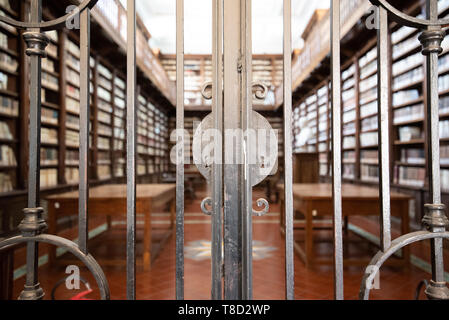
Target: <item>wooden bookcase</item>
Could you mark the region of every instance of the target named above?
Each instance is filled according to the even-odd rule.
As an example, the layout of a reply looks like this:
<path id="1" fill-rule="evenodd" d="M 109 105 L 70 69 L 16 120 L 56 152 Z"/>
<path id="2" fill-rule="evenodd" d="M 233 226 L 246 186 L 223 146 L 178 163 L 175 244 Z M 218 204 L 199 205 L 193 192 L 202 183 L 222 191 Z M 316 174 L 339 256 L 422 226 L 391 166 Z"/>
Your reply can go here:
<path id="1" fill-rule="evenodd" d="M 428 174 L 426 164 L 428 160 L 426 123 L 427 91 L 425 80 L 425 58 L 422 54 L 417 30 L 391 23 L 390 28 L 390 58 L 391 88 L 390 122 L 391 182 L 394 189 L 415 195 L 417 210 L 422 210 L 422 204 L 428 200 Z M 377 185 L 379 178 L 378 155 L 377 74 L 377 56 L 376 39 L 364 39 L 359 51 L 342 65 L 342 172 L 344 182 L 360 184 Z M 330 124 L 331 118 L 329 89 L 325 95 L 326 88 L 330 88 L 330 77 L 328 72 L 325 80 L 311 89 L 296 102 L 293 117 L 294 150 L 299 152 L 319 150 L 321 180 L 329 181 L 331 172 L 330 158 L 331 154 L 331 135 Z M 447 38 L 443 43 L 444 50 L 440 57 L 439 64 L 441 171 L 441 179 L 444 201 L 448 203 L 449 197 L 449 42 Z M 314 136 L 307 132 L 315 127 L 315 119 L 308 114 L 315 111 L 309 107 L 318 100 L 318 143 L 316 147 Z M 439 3 L 440 17 L 449 17 L 449 0 L 441 0 Z M 424 17 L 423 8 L 416 4 L 410 7 L 410 15 Z M 422 211 L 416 214 L 416 222 L 420 222 Z M 326 113 L 324 96 L 327 96 L 327 111 Z"/>
<path id="2" fill-rule="evenodd" d="M 48 55 L 42 62 L 42 105 L 41 190 L 47 194 L 77 187 L 79 179 L 79 152 L 80 64 L 79 33 L 66 30 L 47 32 L 50 42 L 46 50 Z M 24 51 L 24 44 L 17 30 L 0 23 L 0 201 L 7 201 L 13 196 L 17 198 L 26 196 L 27 181 L 29 100 L 28 96 L 29 62 Z M 122 182 L 126 174 L 126 86 L 123 65 L 118 65 L 92 48 L 90 62 L 91 81 L 90 86 L 91 99 L 90 130 L 90 178 L 93 185 L 103 183 Z M 168 170 L 168 112 L 166 103 L 162 104 L 159 96 L 153 98 L 156 92 L 153 86 L 146 84 L 140 88 L 138 116 L 139 158 L 138 174 L 140 181 L 158 182 L 163 172 Z M 22 21 L 28 9 L 26 2 L 18 1 L 0 2 L 0 14 Z M 0 231 L 5 230 L 3 224 L 10 224 L 1 220 Z"/>
<path id="3" fill-rule="evenodd" d="M 21 132 L 20 108 L 19 104 L 21 75 L 19 65 L 21 51 L 18 30 L 0 23 L 0 95 L 1 99 L 0 108 L 0 192 L 8 193 L 20 187 L 22 182 L 20 178 L 20 168 L 19 164 L 21 151 L 18 137 L 20 136 Z M 13 6 L 0 6 L 0 14 L 19 20 L 20 8 L 16 1 Z"/>

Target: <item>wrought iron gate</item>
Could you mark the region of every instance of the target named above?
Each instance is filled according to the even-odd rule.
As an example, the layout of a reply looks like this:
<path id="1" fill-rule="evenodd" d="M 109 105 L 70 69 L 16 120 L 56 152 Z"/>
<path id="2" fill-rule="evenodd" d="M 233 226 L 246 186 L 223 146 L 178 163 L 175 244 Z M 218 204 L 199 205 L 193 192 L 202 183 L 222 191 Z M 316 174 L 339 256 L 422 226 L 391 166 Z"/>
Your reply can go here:
<path id="1" fill-rule="evenodd" d="M 75 11 L 53 21 L 42 22 L 42 0 L 31 0 L 31 22 L 20 22 L 0 15 L 0 21 L 26 31 L 23 35 L 31 61 L 30 110 L 30 142 L 28 208 L 24 209 L 25 217 L 19 227 L 21 235 L 0 242 L 0 249 L 19 243 L 27 243 L 27 268 L 26 285 L 19 299 L 40 299 L 45 295 L 38 282 L 38 243 L 42 242 L 66 248 L 83 262 L 96 278 L 103 300 L 109 298 L 108 283 L 99 265 L 89 253 L 87 244 L 88 222 L 89 85 L 90 11 L 98 0 L 84 0 Z M 384 0 L 369 0 L 379 8 L 378 57 L 379 136 L 380 144 L 379 160 L 381 176 L 380 185 L 381 249 L 368 266 L 361 285 L 360 299 L 368 299 L 372 281 L 381 266 L 394 252 L 414 242 L 431 239 L 432 280 L 426 290 L 427 296 L 433 299 L 449 299 L 449 293 L 444 278 L 442 241 L 449 238 L 446 228 L 449 222 L 445 215 L 445 207 L 441 203 L 438 122 L 438 57 L 446 31 L 442 28 L 449 25 L 449 19 L 438 20 L 437 0 L 427 0 L 427 21 L 404 15 Z M 39 197 L 41 94 L 41 62 L 48 40 L 43 32 L 61 27 L 76 14 L 81 14 L 80 42 L 81 54 L 81 70 L 79 224 L 79 243 L 43 233 L 46 227 Z M 426 205 L 426 213 L 423 222 L 427 230 L 404 235 L 392 241 L 390 222 L 389 131 L 388 124 L 389 88 L 388 61 L 382 58 L 388 56 L 388 17 L 400 24 L 421 29 L 422 53 L 427 56 L 428 109 L 430 146 L 430 180 L 432 204 Z M 268 212 L 268 201 L 261 199 L 256 202 L 262 211 L 253 210 L 252 187 L 266 176 L 260 169 L 266 164 L 258 155 L 248 136 L 240 135 L 237 139 L 236 158 L 241 159 L 242 163 L 229 163 L 225 161 L 229 150 L 225 148 L 226 139 L 214 139 L 214 161 L 199 161 L 198 167 L 211 186 L 212 195 L 201 203 L 203 211 L 212 216 L 212 299 L 252 299 L 252 217 Z M 203 95 L 212 100 L 212 114 L 203 120 L 196 142 L 202 151 L 201 131 L 216 129 L 220 133 L 229 130 L 271 129 L 268 122 L 252 110 L 253 95 L 262 99 L 266 89 L 262 83 L 252 83 L 251 16 L 251 0 L 211 0 L 213 4 L 213 82 L 204 86 Z M 332 155 L 333 199 L 335 299 L 343 299 L 343 272 L 341 134 L 340 21 L 340 0 L 331 0 L 332 118 Z M 136 19 L 135 0 L 128 0 L 127 69 L 127 297 L 135 300 L 136 261 L 135 257 L 136 225 Z M 292 161 L 292 149 L 291 0 L 284 0 L 284 167 L 286 232 L 285 251 L 286 299 L 294 299 Z M 184 299 L 184 70 L 184 0 L 177 0 L 177 103 L 176 198 L 176 299 Z M 255 153 L 257 160 L 253 163 L 248 159 Z"/>

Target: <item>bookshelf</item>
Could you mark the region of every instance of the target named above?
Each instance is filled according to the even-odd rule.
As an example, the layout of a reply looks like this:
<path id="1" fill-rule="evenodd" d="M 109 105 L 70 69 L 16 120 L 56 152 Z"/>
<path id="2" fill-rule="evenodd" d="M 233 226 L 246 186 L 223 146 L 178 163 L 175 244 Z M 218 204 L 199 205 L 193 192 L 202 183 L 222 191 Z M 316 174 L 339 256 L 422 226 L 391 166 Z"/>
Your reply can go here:
<path id="1" fill-rule="evenodd" d="M 42 192 L 50 193 L 75 187 L 79 184 L 79 167 L 80 61 L 79 36 L 76 32 L 66 30 L 47 32 L 50 42 L 46 49 L 47 57 L 42 60 L 42 74 L 41 161 L 40 183 Z M 24 45 L 16 30 L 0 23 L 0 199 L 7 199 L 10 195 L 19 196 L 26 195 L 28 108 L 27 90 L 29 76 L 27 72 L 28 60 L 24 54 Z M 90 86 L 91 100 L 90 111 L 90 182 L 94 184 L 122 181 L 126 174 L 126 84 L 121 65 L 117 67 L 113 59 L 104 57 L 93 48 L 91 52 L 90 65 L 91 79 Z M 168 112 L 160 102 L 152 103 L 153 89 L 142 90 L 139 98 L 138 123 L 139 145 L 139 177 L 154 176 L 153 182 L 158 182 L 164 170 L 168 169 L 169 162 L 168 147 Z M 0 14 L 19 20 L 24 10 L 19 2 L 0 2 Z"/>
<path id="2" fill-rule="evenodd" d="M 317 152 L 318 146 L 318 97 L 316 89 L 312 94 L 309 95 L 302 101 L 298 107 L 294 109 L 293 123 L 294 133 L 294 143 L 293 148 L 294 152 Z"/>
<path id="3" fill-rule="evenodd" d="M 17 138 L 20 132 L 19 105 L 19 92 L 21 79 L 19 71 L 19 35 L 15 28 L 0 24 L 0 127 L 0 192 L 5 193 L 12 192 L 20 187 L 19 176 L 19 168 L 18 164 L 20 148 Z M 0 4 L 0 14 L 11 18 L 18 19 L 20 9 L 17 2 L 12 3 L 3 1 Z"/>
<path id="4" fill-rule="evenodd" d="M 112 103 L 113 113 L 109 115 L 111 123 L 113 126 L 113 176 L 119 178 L 124 177 L 126 172 L 126 134 L 125 129 L 126 123 L 125 119 L 126 111 L 126 85 L 124 77 L 114 74 L 113 81 L 113 100 L 109 102 Z"/>
<path id="5" fill-rule="evenodd" d="M 421 210 L 428 194 L 428 172 L 426 164 L 428 160 L 427 141 L 427 117 L 426 113 L 427 103 L 427 90 L 425 80 L 425 58 L 421 53 L 421 46 L 418 39 L 419 33 L 416 29 L 398 26 L 393 21 L 390 25 L 390 71 L 391 76 L 390 97 L 390 159 L 391 181 L 393 189 L 414 195 L 417 210 Z M 361 48 L 341 48 L 350 50 L 355 53 L 342 60 L 342 174 L 345 182 L 360 184 L 377 185 L 379 180 L 378 146 L 377 81 L 377 59 L 376 36 L 374 31 L 369 38 L 358 31 L 352 36 Z M 443 51 L 439 59 L 439 92 L 441 167 L 441 181 L 444 201 L 448 201 L 449 193 L 449 40 L 443 41 Z M 295 102 L 299 105 L 293 112 L 294 151 L 302 151 L 299 142 L 299 133 L 307 129 L 308 125 L 303 119 L 307 114 L 307 99 L 315 95 L 326 87 L 323 83 L 330 83 L 329 69 L 323 68 L 315 71 L 318 79 L 325 79 L 311 87 L 311 79 L 306 79 L 305 89 L 300 87 L 302 99 Z M 329 163 L 330 155 L 331 130 L 325 131 L 326 125 L 331 120 L 331 116 L 319 102 L 319 125 L 318 138 L 320 158 L 320 176 L 323 181 L 329 181 L 331 172 Z M 425 11 L 418 2 L 408 5 L 408 14 L 423 18 Z M 439 5 L 440 17 L 449 17 L 449 0 L 440 0 Z M 420 215 L 416 214 L 417 222 L 420 222 Z M 327 60 L 322 60 L 325 65 Z"/>
<path id="6" fill-rule="evenodd" d="M 342 72 L 342 98 L 341 96 L 342 104 L 342 149 L 342 177 L 346 180 L 355 180 L 356 176 L 356 154 L 358 150 L 357 135 L 356 137 L 357 130 L 356 130 L 358 118 L 357 113 L 357 89 L 356 85 L 357 75 L 357 68 L 355 63 L 353 63 Z"/>
<path id="7" fill-rule="evenodd" d="M 358 105 L 359 127 L 359 146 L 358 157 L 360 166 L 358 178 L 362 181 L 367 182 L 379 182 L 378 149 L 378 120 L 377 111 L 378 107 L 377 92 L 377 47 L 374 46 L 358 59 L 358 88 L 359 94 L 356 103 Z"/>

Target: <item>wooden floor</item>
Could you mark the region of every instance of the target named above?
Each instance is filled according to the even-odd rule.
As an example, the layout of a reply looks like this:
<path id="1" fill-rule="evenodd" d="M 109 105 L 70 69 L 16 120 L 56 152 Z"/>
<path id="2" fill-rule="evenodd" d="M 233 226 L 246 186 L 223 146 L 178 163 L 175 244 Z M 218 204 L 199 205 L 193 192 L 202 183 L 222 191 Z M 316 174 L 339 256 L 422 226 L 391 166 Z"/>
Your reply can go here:
<path id="1" fill-rule="evenodd" d="M 254 299 L 284 299 L 284 242 L 279 230 L 278 214 L 280 206 L 272 203 L 269 216 L 254 218 L 255 259 L 254 264 Z M 200 201 L 205 194 L 198 194 L 197 200 L 186 203 L 185 232 L 186 257 L 185 262 L 185 299 L 210 299 L 210 281 L 211 277 L 208 241 L 210 237 L 210 218 L 200 213 Z M 173 235 L 154 263 L 151 271 L 145 272 L 139 268 L 137 275 L 137 299 L 173 299 L 175 295 L 175 239 Z M 381 269 L 380 290 L 372 291 L 372 299 L 413 299 L 416 287 L 421 280 L 429 278 L 429 274 L 413 265 L 410 270 L 387 268 Z M 326 266 L 310 269 L 306 269 L 303 263 L 295 255 L 295 299 L 333 299 L 333 281 L 332 268 Z M 106 256 L 124 260 L 125 254 L 125 225 L 117 220 L 113 225 L 113 230 L 100 233 L 91 243 L 93 256 Z M 112 299 L 126 299 L 125 267 L 104 267 L 110 288 Z M 357 299 L 363 271 L 362 267 L 345 268 L 345 299 Z M 46 299 L 50 299 L 50 292 L 55 283 L 64 276 L 64 267 L 50 267 L 46 264 L 39 269 L 41 285 L 47 293 Z M 376 247 L 352 235 L 345 248 L 348 255 L 357 255 L 363 252 L 373 254 Z M 356 229 L 360 228 L 378 236 L 378 225 L 374 221 L 355 218 L 351 222 Z M 428 252 L 427 243 L 413 247 L 412 253 L 425 263 Z M 67 291 L 63 285 L 56 293 L 56 299 L 68 299 L 80 291 Z M 153 218 L 157 227 L 164 228 L 168 226 L 169 220 L 165 215 L 155 214 Z M 81 269 L 83 274 L 93 286 L 94 292 L 87 297 L 96 300 L 99 296 L 93 279 L 85 269 Z M 332 255 L 332 243 L 317 246 L 320 255 Z M 18 296 L 23 287 L 24 277 L 15 280 L 14 297 Z M 16 263 L 17 269 L 24 264 L 24 251 L 18 249 Z M 101 230 L 105 221 L 97 220 L 91 222 L 91 229 Z M 76 238 L 76 227 L 61 234 L 66 237 Z M 320 231 L 320 238 L 330 238 L 331 234 L 327 231 Z M 43 247 L 40 253 L 45 254 L 47 248 Z M 262 195 L 255 193 L 255 198 Z M 296 237 L 301 238 L 300 232 Z M 142 236 L 139 231 L 138 238 Z"/>

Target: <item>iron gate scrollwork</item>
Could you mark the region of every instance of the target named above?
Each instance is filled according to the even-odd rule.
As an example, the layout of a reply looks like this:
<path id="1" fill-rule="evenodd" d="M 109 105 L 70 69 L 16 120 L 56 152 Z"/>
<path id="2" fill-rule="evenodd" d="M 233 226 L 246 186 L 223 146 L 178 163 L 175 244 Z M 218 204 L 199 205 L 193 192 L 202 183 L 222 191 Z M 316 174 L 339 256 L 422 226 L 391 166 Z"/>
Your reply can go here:
<path id="1" fill-rule="evenodd" d="M 26 279 L 25 288 L 21 293 L 19 299 L 26 300 L 35 300 L 42 299 L 45 294 L 39 283 L 38 276 L 38 243 L 45 243 L 66 249 L 85 264 L 96 280 L 102 299 L 109 299 L 110 295 L 108 283 L 101 268 L 93 257 L 89 254 L 87 245 L 88 231 L 87 225 L 88 221 L 88 179 L 87 175 L 88 167 L 89 121 L 90 109 L 89 91 L 90 75 L 89 70 L 90 48 L 90 11 L 95 5 L 98 0 L 85 0 L 77 8 L 66 15 L 55 20 L 42 22 L 42 0 L 31 0 L 30 22 L 17 21 L 4 16 L 0 16 L 0 21 L 14 27 L 25 30 L 23 38 L 27 46 L 26 53 L 30 59 L 30 87 L 29 146 L 28 208 L 24 209 L 24 218 L 19 226 L 21 235 L 0 242 L 0 249 L 26 242 Z M 79 244 L 54 235 L 44 234 L 47 226 L 43 217 L 44 209 L 40 207 L 39 188 L 40 184 L 41 102 L 41 59 L 46 57 L 45 49 L 50 41 L 44 32 L 65 26 L 66 22 L 80 13 L 80 81 L 80 158 L 79 169 L 80 173 L 79 196 Z"/>

